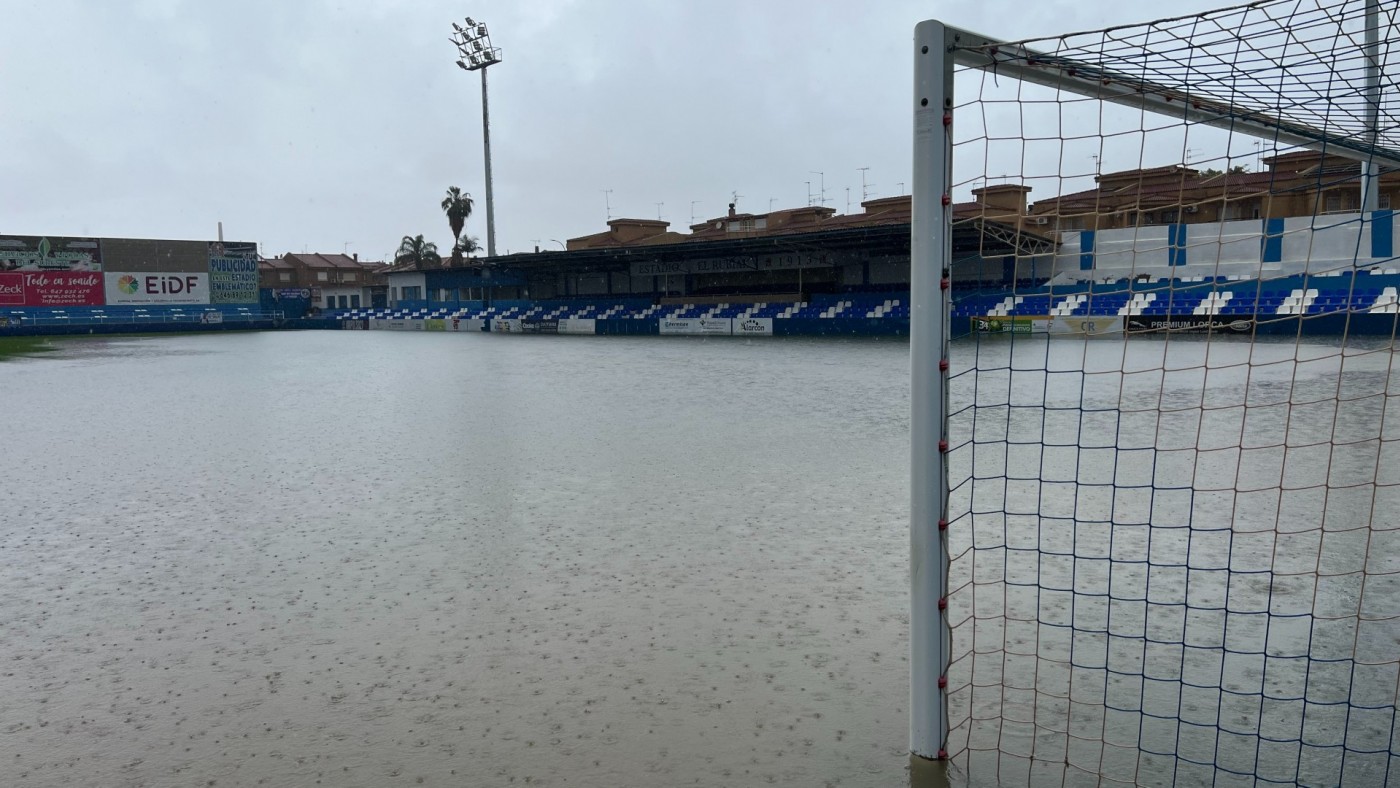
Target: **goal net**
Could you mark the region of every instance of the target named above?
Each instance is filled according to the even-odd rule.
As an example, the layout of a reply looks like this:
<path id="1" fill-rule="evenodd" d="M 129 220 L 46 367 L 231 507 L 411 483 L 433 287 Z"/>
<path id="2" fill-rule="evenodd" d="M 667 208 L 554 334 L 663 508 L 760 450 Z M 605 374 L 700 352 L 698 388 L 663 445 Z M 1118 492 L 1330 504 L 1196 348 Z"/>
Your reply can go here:
<path id="1" fill-rule="evenodd" d="M 1400 200 L 1396 2 L 1271 0 L 1196 16 L 1012 44 L 927 22 L 916 33 L 914 292 L 914 753 L 943 756 L 974 785 L 1400 786 L 1400 380 L 1394 363 L 1400 268 L 1391 200 Z M 996 235 L 973 253 L 958 241 Z M 939 416 L 919 417 L 923 402 L 942 407 Z"/>

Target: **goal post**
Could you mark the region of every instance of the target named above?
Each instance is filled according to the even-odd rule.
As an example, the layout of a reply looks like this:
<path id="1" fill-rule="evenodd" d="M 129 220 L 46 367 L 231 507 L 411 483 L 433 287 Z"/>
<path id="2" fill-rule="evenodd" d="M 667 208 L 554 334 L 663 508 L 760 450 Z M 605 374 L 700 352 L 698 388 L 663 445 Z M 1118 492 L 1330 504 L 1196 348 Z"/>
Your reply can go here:
<path id="1" fill-rule="evenodd" d="M 1390 208 L 1400 189 L 1400 7 L 1376 0 L 1262 0 L 1218 11 L 1045 39 L 1007 42 L 929 20 L 914 28 L 911 272 L 910 753 L 963 771 L 971 785 L 1295 785 L 1400 786 L 1400 371 L 1395 363 L 1400 300 L 1400 216 Z M 985 254 L 967 256 L 962 227 L 983 232 Z"/>
<path id="2" fill-rule="evenodd" d="M 910 752 L 927 760 L 944 757 L 948 730 L 945 694 L 950 638 L 945 616 L 948 560 L 944 539 L 947 514 L 946 427 L 946 386 L 948 370 L 948 320 L 952 218 L 942 197 L 949 193 L 952 140 L 946 120 L 951 119 L 953 70 L 947 47 L 947 28 L 937 21 L 918 24 L 915 36 L 914 150 L 913 154 L 910 293 L 911 397 L 911 645 Z"/>

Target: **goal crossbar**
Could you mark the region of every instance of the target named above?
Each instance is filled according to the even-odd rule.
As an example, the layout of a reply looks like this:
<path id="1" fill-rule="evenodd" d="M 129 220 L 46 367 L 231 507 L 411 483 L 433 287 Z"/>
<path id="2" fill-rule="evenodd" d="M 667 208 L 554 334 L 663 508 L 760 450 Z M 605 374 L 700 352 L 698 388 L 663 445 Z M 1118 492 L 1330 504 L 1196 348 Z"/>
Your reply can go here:
<path id="1" fill-rule="evenodd" d="M 1188 86 L 1159 83 L 1076 59 L 1037 51 L 1021 43 L 1000 41 L 974 32 L 945 25 L 947 50 L 956 65 L 984 70 L 1014 79 L 1142 110 L 1248 134 L 1286 145 L 1303 147 L 1385 167 L 1400 168 L 1400 150 L 1319 129 L 1272 114 L 1235 107 L 1215 97 L 1192 91 Z"/>

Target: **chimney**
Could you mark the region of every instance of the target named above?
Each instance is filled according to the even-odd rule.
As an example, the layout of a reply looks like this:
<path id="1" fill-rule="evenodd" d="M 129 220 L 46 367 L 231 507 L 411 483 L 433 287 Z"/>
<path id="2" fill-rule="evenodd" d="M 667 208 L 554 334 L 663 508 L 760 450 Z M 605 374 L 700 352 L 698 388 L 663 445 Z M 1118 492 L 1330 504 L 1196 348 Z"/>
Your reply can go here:
<path id="1" fill-rule="evenodd" d="M 353 257 L 354 261 L 358 263 L 359 262 L 358 253 L 353 253 Z"/>
<path id="2" fill-rule="evenodd" d="M 728 216 L 733 218 L 736 214 L 736 203 L 728 203 Z"/>

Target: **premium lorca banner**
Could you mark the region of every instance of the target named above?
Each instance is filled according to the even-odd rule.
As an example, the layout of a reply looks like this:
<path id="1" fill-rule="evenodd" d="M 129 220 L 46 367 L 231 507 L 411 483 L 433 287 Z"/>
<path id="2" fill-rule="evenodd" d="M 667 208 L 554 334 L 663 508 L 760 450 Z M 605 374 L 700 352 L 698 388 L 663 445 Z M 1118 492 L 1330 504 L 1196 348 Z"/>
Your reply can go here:
<path id="1" fill-rule="evenodd" d="M 1249 333 L 1254 327 L 1254 320 L 1249 318 L 1239 318 L 1227 316 L 1163 316 L 1127 316 L 1127 331 L 1134 332 L 1164 331 L 1179 332 Z"/>
<path id="2" fill-rule="evenodd" d="M 0 273 L 0 306 L 95 306 L 104 304 L 103 277 L 102 273 L 59 271 L 24 271 L 9 273 Z"/>
<path id="3" fill-rule="evenodd" d="M 105 276 L 106 302 L 110 305 L 123 304 L 209 304 L 208 273 L 156 273 L 134 272 L 107 272 Z"/>

